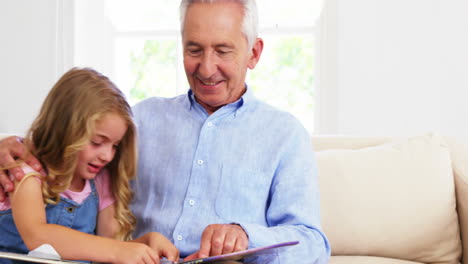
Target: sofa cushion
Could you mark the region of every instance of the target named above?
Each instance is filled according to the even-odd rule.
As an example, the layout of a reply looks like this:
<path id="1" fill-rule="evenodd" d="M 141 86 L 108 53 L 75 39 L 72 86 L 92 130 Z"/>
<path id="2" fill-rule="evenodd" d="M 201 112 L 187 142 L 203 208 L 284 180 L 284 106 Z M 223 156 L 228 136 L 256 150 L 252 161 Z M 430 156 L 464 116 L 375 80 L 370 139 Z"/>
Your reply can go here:
<path id="1" fill-rule="evenodd" d="M 461 245 L 457 215 L 453 176 L 449 151 L 441 137 L 434 135 L 427 135 L 395 141 L 381 145 L 354 150 L 344 149 L 323 150 L 316 153 L 318 162 L 322 220 L 324 230 L 330 240 L 333 255 L 358 255 L 387 257 L 426 263 L 443 262 L 459 262 L 461 254 Z"/>
<path id="2" fill-rule="evenodd" d="M 408 261 L 390 258 L 375 257 L 365 256 L 332 256 L 330 259 L 329 264 L 423 264 L 419 262 Z"/>

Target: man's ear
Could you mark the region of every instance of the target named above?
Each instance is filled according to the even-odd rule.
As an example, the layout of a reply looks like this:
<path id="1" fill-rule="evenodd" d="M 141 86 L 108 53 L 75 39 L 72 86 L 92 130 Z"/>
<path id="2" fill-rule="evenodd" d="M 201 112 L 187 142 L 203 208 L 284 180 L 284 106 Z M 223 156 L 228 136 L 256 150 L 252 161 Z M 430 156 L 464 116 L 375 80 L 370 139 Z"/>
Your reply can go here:
<path id="1" fill-rule="evenodd" d="M 259 38 L 257 38 L 252 48 L 252 53 L 247 65 L 250 70 L 254 69 L 260 58 L 263 48 L 263 39 Z"/>

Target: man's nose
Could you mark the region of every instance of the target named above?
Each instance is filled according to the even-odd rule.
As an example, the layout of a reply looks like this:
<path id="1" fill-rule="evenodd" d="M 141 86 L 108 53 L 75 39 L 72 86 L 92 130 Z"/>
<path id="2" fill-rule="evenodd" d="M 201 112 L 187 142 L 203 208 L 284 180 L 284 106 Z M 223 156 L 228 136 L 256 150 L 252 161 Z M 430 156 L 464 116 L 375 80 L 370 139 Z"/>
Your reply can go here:
<path id="1" fill-rule="evenodd" d="M 198 70 L 198 74 L 202 77 L 205 78 L 209 78 L 215 74 L 217 70 L 218 61 L 217 60 L 216 56 L 212 53 L 206 53 L 202 56 Z"/>

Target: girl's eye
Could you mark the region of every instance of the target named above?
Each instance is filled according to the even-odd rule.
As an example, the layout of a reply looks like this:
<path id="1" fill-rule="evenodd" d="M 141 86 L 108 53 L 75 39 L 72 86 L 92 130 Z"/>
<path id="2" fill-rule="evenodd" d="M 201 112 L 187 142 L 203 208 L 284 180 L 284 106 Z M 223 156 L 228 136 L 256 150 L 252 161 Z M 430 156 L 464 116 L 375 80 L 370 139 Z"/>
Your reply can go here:
<path id="1" fill-rule="evenodd" d="M 112 146 L 114 147 L 112 148 L 116 149 L 120 146 L 117 144 L 116 144 Z"/>
<path id="2" fill-rule="evenodd" d="M 99 146 L 102 144 L 99 142 L 95 141 L 91 141 L 91 144 L 94 146 Z"/>

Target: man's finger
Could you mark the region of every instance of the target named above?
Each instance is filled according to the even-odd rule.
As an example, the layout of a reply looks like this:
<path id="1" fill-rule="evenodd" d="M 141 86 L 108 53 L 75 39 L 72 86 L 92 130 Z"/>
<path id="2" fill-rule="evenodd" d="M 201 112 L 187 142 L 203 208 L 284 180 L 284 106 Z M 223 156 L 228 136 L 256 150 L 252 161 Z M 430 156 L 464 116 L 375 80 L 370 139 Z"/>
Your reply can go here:
<path id="1" fill-rule="evenodd" d="M 237 237 L 237 233 L 235 232 L 228 232 L 225 237 L 224 242 L 222 249 L 222 254 L 224 254 L 231 253 L 235 251 L 234 249 L 236 244 Z"/>
<path id="2" fill-rule="evenodd" d="M 209 256 L 212 245 L 211 243 L 213 234 L 213 228 L 210 226 L 208 226 L 203 232 L 200 244 L 200 249 L 198 252 L 198 257 L 200 258 L 204 258 Z"/>
<path id="3" fill-rule="evenodd" d="M 25 149 L 24 145 L 17 140 L 17 137 L 9 137 L 0 141 L 0 166 L 1 170 L 8 170 L 14 175 L 19 173 L 18 177 L 19 176 L 21 179 L 24 173 L 14 169 L 17 165 L 15 158 L 20 158 L 24 157 L 26 149 Z"/>
<path id="4" fill-rule="evenodd" d="M 41 173 L 41 175 L 45 176 L 46 175 L 44 170 L 43 169 L 41 164 L 29 151 L 25 150 L 23 157 L 20 157 L 20 160 L 21 159 L 35 170 Z"/>
<path id="5" fill-rule="evenodd" d="M 6 171 L 0 170 L 0 202 L 4 201 L 6 197 L 6 192 L 10 192 L 13 191 L 13 184 L 5 172 Z"/>
<path id="6" fill-rule="evenodd" d="M 24 172 L 20 166 L 15 166 L 17 167 L 13 167 L 8 170 L 10 174 L 14 176 L 16 180 L 20 181 L 23 177 L 24 176 Z"/>
<path id="7" fill-rule="evenodd" d="M 10 173 L 15 172 L 15 169 L 19 167 L 19 165 L 16 160 L 15 160 L 13 155 L 9 152 L 0 152 L 0 170 L 5 171 L 10 171 Z"/>
<path id="8" fill-rule="evenodd" d="M 211 239 L 211 248 L 210 255 L 213 256 L 220 255 L 222 254 L 225 240 L 226 233 L 224 229 L 223 228 L 219 228 L 214 231 L 212 236 Z"/>
<path id="9" fill-rule="evenodd" d="M 239 225 L 234 225 L 232 226 L 238 230 L 236 240 L 233 251 L 234 252 L 242 250 L 246 250 L 248 247 L 248 237 L 244 229 Z"/>
<path id="10" fill-rule="evenodd" d="M 6 194 L 4 190 L 4 189 L 0 183 L 0 202 L 4 202 L 6 198 Z"/>
<path id="11" fill-rule="evenodd" d="M 248 241 L 244 241 L 244 239 L 237 239 L 234 247 L 233 252 L 235 252 L 245 250 L 248 248 Z"/>

